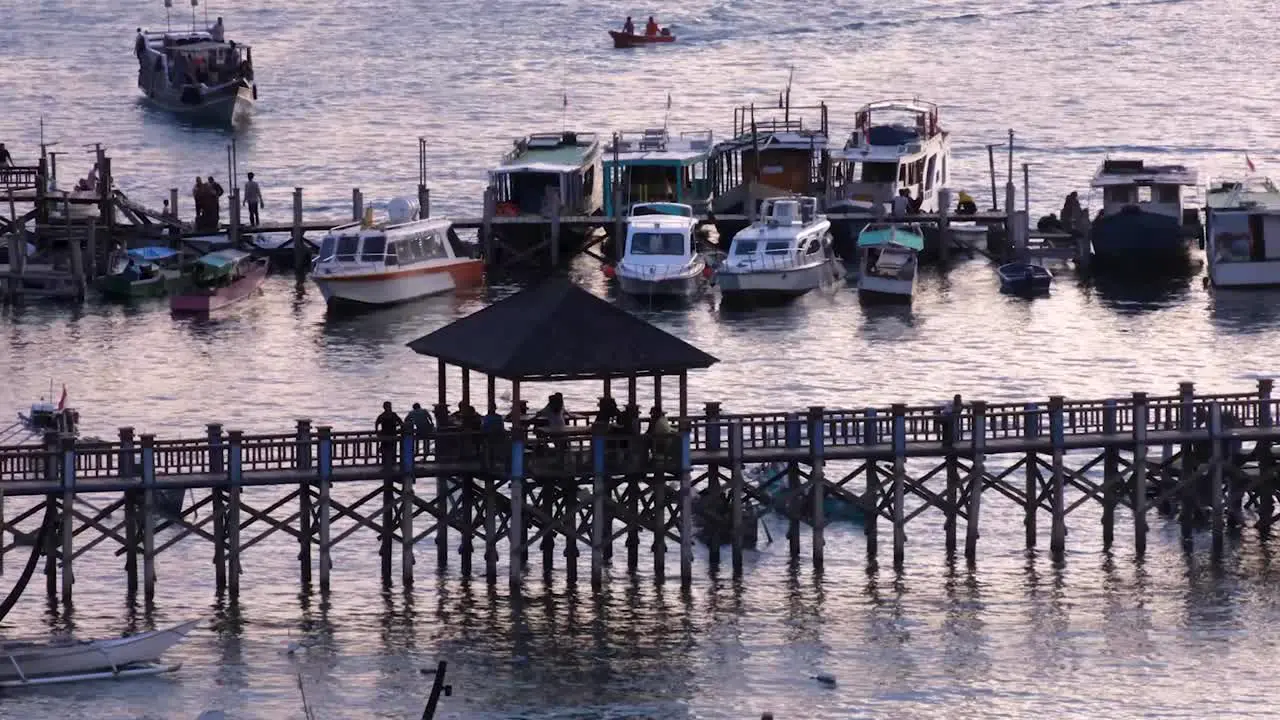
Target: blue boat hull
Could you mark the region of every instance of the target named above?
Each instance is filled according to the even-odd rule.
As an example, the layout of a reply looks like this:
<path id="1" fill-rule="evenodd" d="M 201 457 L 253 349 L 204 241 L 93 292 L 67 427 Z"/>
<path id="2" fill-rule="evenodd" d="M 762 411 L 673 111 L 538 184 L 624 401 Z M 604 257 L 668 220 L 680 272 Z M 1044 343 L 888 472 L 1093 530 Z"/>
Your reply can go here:
<path id="1" fill-rule="evenodd" d="M 1095 265 L 1101 268 L 1121 268 L 1131 272 L 1183 267 L 1189 265 L 1192 239 L 1186 232 L 1177 218 L 1135 210 L 1128 210 L 1097 220 L 1092 226 L 1090 236 Z"/>

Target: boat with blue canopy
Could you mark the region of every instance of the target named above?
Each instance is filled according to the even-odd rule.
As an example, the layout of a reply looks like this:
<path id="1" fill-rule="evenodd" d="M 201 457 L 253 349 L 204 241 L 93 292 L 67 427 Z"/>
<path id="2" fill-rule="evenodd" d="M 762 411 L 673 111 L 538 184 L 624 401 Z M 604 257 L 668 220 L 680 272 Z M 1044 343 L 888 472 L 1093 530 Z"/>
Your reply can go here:
<path id="1" fill-rule="evenodd" d="M 180 251 L 160 246 L 150 246 L 114 252 L 108 264 L 108 273 L 98 281 L 99 291 L 109 298 L 128 299 L 164 296 L 177 291 L 184 287 L 189 279 L 181 265 L 183 256 Z"/>
<path id="2" fill-rule="evenodd" d="M 858 291 L 860 300 L 890 300 L 909 303 L 913 297 L 919 265 L 919 254 L 924 250 L 924 237 L 918 224 L 896 223 L 875 223 L 866 226 L 859 234 L 857 244 L 859 260 Z"/>

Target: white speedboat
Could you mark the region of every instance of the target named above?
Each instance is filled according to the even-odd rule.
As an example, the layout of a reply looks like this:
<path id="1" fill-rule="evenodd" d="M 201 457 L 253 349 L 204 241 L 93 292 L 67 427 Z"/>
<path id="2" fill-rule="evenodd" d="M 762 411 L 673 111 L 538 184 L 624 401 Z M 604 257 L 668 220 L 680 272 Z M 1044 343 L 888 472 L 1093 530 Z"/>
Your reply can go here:
<path id="1" fill-rule="evenodd" d="M 707 268 L 706 262 L 697 250 L 694 235 L 697 222 L 689 205 L 673 203 L 641 203 L 632 206 L 628 217 L 625 251 L 613 272 L 623 293 L 645 296 L 688 297 L 697 293 L 703 285 Z"/>
<path id="2" fill-rule="evenodd" d="M 809 197 L 768 198 L 762 205 L 762 219 L 734 235 L 728 255 L 715 274 L 716 282 L 725 297 L 768 299 L 783 299 L 797 297 L 833 281 L 842 274 L 842 269 L 835 260 L 831 243 L 830 222 L 817 211 L 817 198 Z"/>
<path id="3" fill-rule="evenodd" d="M 328 304 L 348 304 L 374 306 L 389 305 L 478 285 L 483 281 L 484 265 L 482 260 L 465 256 L 449 220 L 442 218 L 417 219 L 418 209 L 415 201 L 398 197 L 388 205 L 388 221 L 380 225 L 372 223 L 370 216 L 364 221 L 334 228 L 323 240 L 311 276 Z"/>
<path id="4" fill-rule="evenodd" d="M 914 292 L 919 265 L 918 257 L 925 245 L 919 226 L 912 224 L 872 224 L 864 228 L 858 236 L 859 270 L 857 287 L 860 300 L 877 301 L 911 302 Z"/>
<path id="5" fill-rule="evenodd" d="M 143 32 L 134 43 L 139 66 L 137 86 L 149 102 L 193 121 L 230 126 L 248 116 L 257 97 L 250 46 L 215 37 L 215 33 L 194 30 L 188 31 Z"/>
<path id="6" fill-rule="evenodd" d="M 147 631 L 119 638 L 101 640 L 19 641 L 0 641 L 0 687 L 13 687 L 166 672 L 178 669 L 179 665 L 155 666 L 163 653 L 184 639 L 199 621 L 189 621 L 163 630 Z"/>
<path id="7" fill-rule="evenodd" d="M 1206 194 L 1206 250 L 1210 280 L 1215 287 L 1231 288 L 1280 286 L 1280 189 L 1268 178 L 1251 178 L 1243 182 L 1223 182 L 1211 186 Z"/>

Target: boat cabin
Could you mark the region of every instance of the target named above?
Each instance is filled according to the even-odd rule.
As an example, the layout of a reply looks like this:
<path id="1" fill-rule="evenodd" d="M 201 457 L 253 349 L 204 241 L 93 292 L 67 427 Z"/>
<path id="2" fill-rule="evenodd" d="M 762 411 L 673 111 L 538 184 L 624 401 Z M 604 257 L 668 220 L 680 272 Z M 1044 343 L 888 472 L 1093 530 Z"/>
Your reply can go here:
<path id="1" fill-rule="evenodd" d="M 549 215 L 558 201 L 561 215 L 590 215 L 603 208 L 603 192 L 600 142 L 594 133 L 565 132 L 533 134 L 515 141 L 515 146 L 503 159 L 500 166 L 489 172 L 489 181 L 495 192 L 495 212 L 500 215 Z"/>
<path id="2" fill-rule="evenodd" d="M 614 189 L 621 189 L 623 200 L 622 212 L 636 203 L 664 202 L 681 203 L 704 209 L 711 195 L 711 185 L 708 176 L 708 164 L 713 145 L 713 136 L 710 130 L 683 132 L 673 138 L 665 127 L 637 132 L 617 133 L 605 149 L 604 170 L 605 177 L 604 198 L 604 215 L 614 215 Z"/>
<path id="3" fill-rule="evenodd" d="M 39 402 L 31 406 L 29 415 L 23 418 L 26 429 L 32 433 L 43 433 L 54 432 L 65 435 L 78 435 L 79 413 L 70 407 L 60 407 L 48 402 Z"/>
<path id="4" fill-rule="evenodd" d="M 1183 199 L 1183 188 L 1196 186 L 1198 182 L 1197 173 L 1183 165 L 1146 165 L 1142 159 L 1106 159 L 1099 168 L 1090 186 L 1102 189 L 1103 206 L 1100 212 L 1103 218 L 1123 212 L 1138 211 L 1172 217 L 1184 223 L 1187 215 Z"/>
<path id="5" fill-rule="evenodd" d="M 713 211 L 723 213 L 743 210 L 752 186 L 763 186 L 754 196 L 795 194 L 818 197 L 825 194 L 829 178 L 828 115 L 825 103 L 814 107 L 793 107 L 781 103 L 777 110 L 781 117 L 758 118 L 755 105 L 735 109 L 733 137 L 716 145 L 712 153 L 711 172 L 714 197 Z M 802 113 L 818 118 L 815 122 L 806 123 Z"/>
<path id="6" fill-rule="evenodd" d="M 672 203 L 633 204 L 628 220 L 627 235 L 624 261 L 635 264 L 667 264 L 676 259 L 686 260 L 696 254 L 693 239 L 693 230 L 697 222 L 690 205 Z"/>
<path id="7" fill-rule="evenodd" d="M 857 210 L 872 210 L 877 203 L 888 205 L 905 189 L 910 191 L 912 199 L 920 201 L 921 212 L 935 212 L 938 208 L 938 191 L 949 184 L 950 136 L 940 127 L 938 107 L 932 103 L 915 100 L 886 100 L 867 104 L 857 111 L 855 128 L 843 149 L 832 152 L 833 193 L 828 206 L 844 205 Z"/>
<path id="8" fill-rule="evenodd" d="M 139 87 L 150 95 L 157 92 L 159 83 L 171 87 L 188 87 L 194 92 L 199 86 L 216 87 L 242 80 L 252 81 L 253 77 L 251 47 L 232 41 L 216 41 L 208 31 L 183 31 L 179 32 L 147 32 L 143 34 L 144 50 L 139 58 Z"/>
<path id="9" fill-rule="evenodd" d="M 244 276 L 253 259 L 249 253 L 235 249 L 225 249 L 206 254 L 197 259 L 193 267 L 192 282 L 198 289 L 214 289 L 228 286 Z"/>
<path id="10" fill-rule="evenodd" d="M 830 223 L 818 210 L 817 198 L 811 197 L 787 197 L 766 199 L 763 203 L 761 219 L 735 234 L 728 255 L 734 260 L 754 258 L 769 264 L 788 262 L 802 263 L 824 260 Z"/>
<path id="11" fill-rule="evenodd" d="M 460 249 L 460 242 L 453 230 L 451 222 L 445 218 L 429 218 L 419 220 L 396 218 L 384 225 L 367 225 L 359 223 L 334 228 L 323 239 L 315 262 L 314 273 L 319 276 L 353 273 L 368 273 L 405 268 L 454 259 L 465 254 L 456 251 Z"/>
<path id="12" fill-rule="evenodd" d="M 1256 178 L 1245 182 L 1225 182 L 1210 186 L 1206 196 L 1206 251 L 1213 285 L 1223 287 L 1243 287 L 1280 286 L 1280 190 L 1267 178 Z"/>

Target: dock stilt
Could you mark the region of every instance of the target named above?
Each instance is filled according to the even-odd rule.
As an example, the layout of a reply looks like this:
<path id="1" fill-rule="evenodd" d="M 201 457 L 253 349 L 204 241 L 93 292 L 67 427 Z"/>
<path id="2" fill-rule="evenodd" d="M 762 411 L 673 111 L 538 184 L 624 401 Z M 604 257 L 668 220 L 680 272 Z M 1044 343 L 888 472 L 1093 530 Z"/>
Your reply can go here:
<path id="1" fill-rule="evenodd" d="M 297 424 L 295 464 L 303 478 L 298 487 L 299 513 L 299 545 L 300 581 L 303 587 L 309 591 L 312 581 L 312 558 L 311 547 L 314 536 L 311 487 L 312 480 L 309 472 L 313 466 L 311 428 L 310 420 L 298 419 Z"/>
<path id="2" fill-rule="evenodd" d="M 1118 492 L 1122 482 L 1119 473 L 1119 449 L 1111 444 L 1104 449 L 1102 498 L 1103 509 L 1102 518 L 1103 548 L 1106 553 L 1111 550 L 1114 540 L 1115 512 L 1118 501 Z M 1117 413 L 1117 403 L 1113 400 L 1106 400 L 1103 409 L 1103 424 L 1104 432 L 1109 438 L 1118 432 Z"/>
<path id="3" fill-rule="evenodd" d="M 722 447 L 722 434 L 723 430 L 720 418 L 720 403 L 714 402 L 707 402 L 704 411 L 707 423 L 705 443 L 708 453 L 716 458 Z M 721 496 L 720 465 L 713 460 L 708 463 L 707 470 L 708 487 L 706 491 L 707 498 L 718 498 Z M 718 568 L 721 559 L 719 543 L 710 542 L 707 548 L 709 565 L 713 568 Z M 716 506 L 720 502 L 716 499 Z"/>
<path id="4" fill-rule="evenodd" d="M 131 489 L 124 492 L 125 532 L 125 566 L 127 585 L 127 601 L 132 605 L 136 598 L 138 587 L 138 550 L 140 530 L 139 523 L 139 507 L 141 503 L 141 499 L 139 491 Z"/>
<path id="5" fill-rule="evenodd" d="M 744 519 L 743 457 L 743 434 L 741 422 L 735 419 L 729 421 L 729 458 L 731 478 L 730 499 L 731 560 L 734 578 L 740 577 L 743 572 Z"/>
<path id="6" fill-rule="evenodd" d="M 142 450 L 143 494 L 142 512 L 143 546 L 143 586 L 145 607 L 153 606 L 156 584 L 155 551 L 155 516 L 156 512 L 155 495 L 156 472 L 155 463 L 154 435 L 144 434 L 140 436 Z"/>
<path id="7" fill-rule="evenodd" d="M 412 587 L 414 580 L 414 514 L 416 509 L 415 496 L 415 455 L 417 439 L 413 434 L 406 434 L 401 440 L 401 463 L 400 524 L 402 587 L 407 590 Z"/>
<path id="8" fill-rule="evenodd" d="M 1181 538 L 1184 545 L 1189 547 L 1193 544 L 1194 531 L 1200 506 L 1198 500 L 1196 479 L 1198 472 L 1194 446 L 1189 440 L 1184 440 L 1180 446 L 1180 471 L 1178 481 L 1178 516 Z M 1179 427 L 1184 436 L 1195 428 L 1194 405 L 1194 384 L 1190 382 L 1180 382 L 1179 387 L 1180 404 Z"/>
<path id="9" fill-rule="evenodd" d="M 241 549 L 240 537 L 241 533 L 241 494 L 243 462 L 243 431 L 229 431 L 228 436 L 228 462 L 229 480 L 227 522 L 227 557 L 228 597 L 232 603 L 238 602 L 240 579 L 242 572 L 240 553 Z"/>
<path id="10" fill-rule="evenodd" d="M 977 545 L 980 536 L 980 522 L 981 500 L 985 485 L 986 423 L 986 402 L 975 400 L 972 404 L 972 431 L 971 444 L 973 456 L 971 466 L 968 497 L 965 557 L 970 562 L 976 561 Z"/>
<path id="11" fill-rule="evenodd" d="M 72 602 L 74 578 L 73 564 L 74 548 L 74 505 L 76 489 L 76 461 L 75 438 L 66 435 L 63 439 L 62 452 L 63 471 L 62 469 L 63 495 L 61 510 L 61 592 L 63 604 L 69 606 Z"/>
<path id="12" fill-rule="evenodd" d="M 825 516 L 824 512 L 825 494 L 824 458 L 825 436 L 825 429 L 822 417 L 824 410 L 823 406 L 810 406 L 808 416 L 811 474 L 812 550 L 812 560 L 814 573 L 821 574 L 824 568 L 825 546 Z"/>
<path id="13" fill-rule="evenodd" d="M 1215 401 L 1210 404 L 1209 425 L 1209 434 L 1212 452 L 1208 475 L 1211 495 L 1211 531 L 1212 553 L 1216 556 L 1220 556 L 1224 548 L 1225 516 L 1224 509 L 1223 466 L 1225 461 L 1221 405 Z"/>
<path id="14" fill-rule="evenodd" d="M 293 207 L 292 227 L 291 232 L 295 278 L 301 285 L 305 280 L 308 268 L 308 253 L 305 246 L 303 224 L 303 189 L 295 186 L 292 197 Z"/>
<path id="15" fill-rule="evenodd" d="M 681 581 L 682 588 L 688 588 L 692 583 L 694 527 L 693 520 L 693 492 L 691 480 L 691 438 L 687 425 L 683 430 L 681 436 L 680 505 Z"/>
<path id="16" fill-rule="evenodd" d="M 1041 491 L 1040 474 L 1037 455 L 1034 450 L 1028 450 L 1025 456 L 1024 520 L 1025 544 L 1027 549 L 1035 549 L 1037 542 L 1037 516 L 1040 504 Z M 1024 439 L 1029 443 L 1040 434 L 1041 415 L 1038 405 L 1031 403 L 1026 406 L 1024 413 Z"/>
<path id="17" fill-rule="evenodd" d="M 517 427 L 513 429 L 512 456 L 510 466 L 510 514 L 508 530 L 509 556 L 509 581 L 510 591 L 513 597 L 519 596 L 524 565 L 524 547 L 525 541 L 524 518 L 524 453 L 525 439 L 523 427 Z M 518 398 L 514 404 L 518 407 Z"/>
<path id="18" fill-rule="evenodd" d="M 497 479 L 491 474 L 486 474 L 485 479 L 485 515 L 484 519 L 485 535 L 485 548 L 484 555 L 486 570 L 486 581 L 491 585 L 497 583 L 497 564 L 498 560 L 497 541 L 498 512 L 497 505 Z"/>
<path id="19" fill-rule="evenodd" d="M 563 520 L 569 531 L 566 537 L 563 552 L 565 559 L 566 583 L 570 586 L 575 586 L 577 581 L 578 559 L 580 552 L 578 544 L 578 514 L 579 510 L 578 481 L 576 477 L 560 481 L 560 488 L 563 498 L 563 507 L 564 515 Z"/>
<path id="20" fill-rule="evenodd" d="M 868 458 L 866 462 L 866 487 L 863 500 L 864 535 L 866 544 L 866 553 L 869 560 L 874 565 L 878 552 L 878 525 L 881 490 L 878 464 L 874 458 Z M 867 409 L 862 441 L 870 446 L 879 442 L 877 425 L 878 417 L 875 409 Z"/>
<path id="21" fill-rule="evenodd" d="M 905 502 L 906 469 L 905 464 L 906 444 L 905 405 L 895 403 L 892 408 L 893 418 L 893 473 L 892 488 L 893 556 L 894 568 L 901 570 L 905 560 L 906 531 Z"/>
<path id="22" fill-rule="evenodd" d="M 1051 553 L 1056 557 L 1061 557 L 1065 550 L 1066 529 L 1065 520 L 1064 443 L 1064 427 L 1063 408 L 1064 400 L 1062 396 L 1051 396 L 1050 401 L 1050 419 L 1053 473 L 1052 478 L 1052 504 Z"/>
<path id="23" fill-rule="evenodd" d="M 667 439 L 659 437 L 660 443 L 654 454 L 663 458 L 660 462 L 661 468 L 651 474 L 652 481 L 653 519 L 652 530 L 654 537 L 652 548 L 654 577 L 655 582 L 662 584 L 665 580 L 666 522 L 667 524 L 666 511 L 667 470 L 670 445 L 660 441 Z"/>
<path id="24" fill-rule="evenodd" d="M 593 590 L 598 592 L 603 585 L 604 547 L 610 536 L 604 513 L 607 491 L 605 478 L 606 448 L 606 437 L 597 433 L 592 439 L 593 473 L 592 496 L 592 536 L 591 581 Z"/>
<path id="25" fill-rule="evenodd" d="M 1258 532 L 1264 540 L 1269 536 L 1272 520 L 1275 515 L 1275 497 L 1276 483 L 1274 473 L 1274 461 L 1271 440 L 1259 440 L 1256 446 L 1255 453 L 1257 457 L 1259 477 L 1258 500 Z M 1259 425 L 1269 429 L 1273 427 L 1274 421 L 1271 400 L 1273 388 L 1273 380 L 1268 378 L 1258 379 L 1259 405 Z"/>
<path id="26" fill-rule="evenodd" d="M 793 562 L 799 558 L 801 552 L 800 525 L 801 514 L 795 510 L 801 505 L 798 501 L 801 493 L 799 462 L 793 458 L 787 462 L 786 477 L 787 487 L 785 508 L 788 521 L 787 537 L 789 548 L 789 555 Z M 802 427 L 800 417 L 795 413 L 788 413 L 786 421 L 786 443 L 788 449 L 798 453 L 800 446 Z"/>
<path id="27" fill-rule="evenodd" d="M 470 577 L 473 570 L 476 514 L 479 507 L 478 494 L 476 490 L 476 479 L 471 476 L 462 476 L 457 479 L 461 484 L 460 497 L 462 505 L 460 522 L 462 526 L 459 550 L 461 561 L 461 572 L 464 577 Z"/>
<path id="28" fill-rule="evenodd" d="M 223 487 L 213 487 L 211 491 L 213 513 L 212 522 L 212 535 L 214 548 L 213 555 L 213 562 L 215 570 L 215 592 L 220 596 L 227 588 L 226 561 L 227 537 L 227 489 Z"/>
<path id="29" fill-rule="evenodd" d="M 1131 504 L 1133 509 L 1135 541 L 1135 554 L 1140 558 L 1145 555 L 1147 527 L 1146 512 L 1147 490 L 1147 441 L 1148 407 L 1146 393 L 1137 392 L 1133 394 L 1133 438 L 1132 489 Z"/>
<path id="30" fill-rule="evenodd" d="M 317 455 L 318 509 L 317 515 L 318 533 L 318 556 L 321 594 L 329 593 L 332 563 L 331 558 L 331 483 L 333 463 L 333 448 L 332 429 L 328 426 L 318 426 Z"/>

